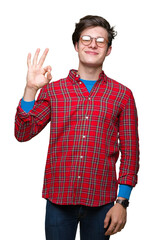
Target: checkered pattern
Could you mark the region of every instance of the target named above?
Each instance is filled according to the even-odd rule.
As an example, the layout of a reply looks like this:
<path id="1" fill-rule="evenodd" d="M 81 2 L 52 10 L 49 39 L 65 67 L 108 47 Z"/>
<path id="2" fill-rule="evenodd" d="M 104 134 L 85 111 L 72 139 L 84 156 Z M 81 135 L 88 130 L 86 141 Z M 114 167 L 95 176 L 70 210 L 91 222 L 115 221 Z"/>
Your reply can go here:
<path id="1" fill-rule="evenodd" d="M 27 141 L 36 135 L 50 122 L 50 139 L 46 164 L 42 197 L 48 199 L 54 203 L 65 205 L 73 205 L 80 204 L 90 206 L 100 206 L 106 204 L 115 200 L 117 196 L 117 188 L 118 184 L 126 184 L 134 187 L 137 182 L 137 175 L 139 167 L 139 150 L 138 121 L 137 112 L 134 98 L 131 90 L 120 83 L 107 77 L 103 71 L 100 74 L 90 93 L 88 91 L 85 85 L 80 80 L 76 70 L 70 70 L 68 77 L 55 82 L 53 82 L 42 88 L 33 109 L 28 113 L 24 112 L 21 107 L 21 100 L 18 106 L 16 114 L 15 127 L 15 136 L 20 141 Z M 121 152 L 120 167 L 118 180 L 116 174 L 116 163 L 119 156 L 119 152 Z"/>

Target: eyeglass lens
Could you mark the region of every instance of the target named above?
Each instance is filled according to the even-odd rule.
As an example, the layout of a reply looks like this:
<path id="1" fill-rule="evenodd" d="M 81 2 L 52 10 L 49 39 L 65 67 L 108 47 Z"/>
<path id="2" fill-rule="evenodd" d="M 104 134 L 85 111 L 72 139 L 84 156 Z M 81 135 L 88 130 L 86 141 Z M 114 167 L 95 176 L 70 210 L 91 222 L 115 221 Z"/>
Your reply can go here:
<path id="1" fill-rule="evenodd" d="M 93 38 L 91 36 L 85 35 L 81 37 L 82 43 L 85 45 L 89 45 L 92 41 Z M 105 43 L 105 39 L 102 37 L 97 37 L 99 38 L 95 38 L 96 42 L 96 43 L 99 47 L 103 47 Z"/>

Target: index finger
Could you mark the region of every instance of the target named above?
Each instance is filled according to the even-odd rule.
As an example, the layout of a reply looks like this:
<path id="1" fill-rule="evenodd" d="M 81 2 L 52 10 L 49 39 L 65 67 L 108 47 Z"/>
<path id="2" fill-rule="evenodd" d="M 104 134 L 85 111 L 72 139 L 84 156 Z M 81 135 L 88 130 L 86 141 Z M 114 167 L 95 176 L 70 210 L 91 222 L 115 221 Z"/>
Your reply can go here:
<path id="1" fill-rule="evenodd" d="M 49 48 L 46 48 L 44 52 L 39 61 L 38 65 L 41 66 L 43 65 L 44 61 L 49 50 Z"/>

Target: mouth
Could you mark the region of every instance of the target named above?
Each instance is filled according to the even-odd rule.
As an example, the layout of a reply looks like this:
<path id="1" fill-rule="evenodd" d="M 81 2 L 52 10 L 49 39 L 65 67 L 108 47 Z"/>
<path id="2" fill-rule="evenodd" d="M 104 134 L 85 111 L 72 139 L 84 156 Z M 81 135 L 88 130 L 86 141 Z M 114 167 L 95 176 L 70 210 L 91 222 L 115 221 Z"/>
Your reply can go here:
<path id="1" fill-rule="evenodd" d="M 89 51 L 85 51 L 86 54 L 93 55 L 98 55 L 98 53 L 97 52 Z"/>

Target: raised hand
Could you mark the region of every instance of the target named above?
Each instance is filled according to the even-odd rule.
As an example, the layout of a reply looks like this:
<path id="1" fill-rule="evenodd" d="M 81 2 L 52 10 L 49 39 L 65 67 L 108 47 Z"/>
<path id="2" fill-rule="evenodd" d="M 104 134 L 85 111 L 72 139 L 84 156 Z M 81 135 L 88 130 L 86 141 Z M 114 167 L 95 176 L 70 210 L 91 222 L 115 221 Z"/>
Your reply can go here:
<path id="1" fill-rule="evenodd" d="M 27 86 L 31 88 L 33 88 L 37 90 L 41 88 L 45 85 L 49 83 L 52 78 L 51 73 L 51 66 L 48 66 L 44 68 L 42 66 L 44 62 L 46 57 L 49 50 L 50 49 L 46 48 L 38 63 L 37 64 L 38 58 L 38 54 L 39 56 L 40 49 L 38 48 L 35 53 L 32 65 L 31 62 L 31 55 L 29 52 L 27 59 L 28 70 L 27 75 Z M 45 77 L 45 75 L 47 72 L 47 77 Z"/>
<path id="2" fill-rule="evenodd" d="M 38 48 L 35 53 L 32 64 L 31 61 L 31 53 L 28 54 L 27 59 L 28 70 L 27 75 L 27 82 L 24 95 L 24 100 L 27 101 L 32 101 L 35 97 L 37 90 L 48 84 L 51 80 L 52 79 L 51 72 L 51 66 L 47 66 L 43 68 L 43 64 L 49 50 L 50 49 L 46 48 L 39 61 L 38 63 L 38 54 L 39 56 L 40 49 Z"/>

